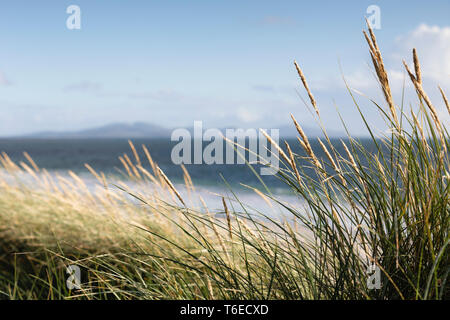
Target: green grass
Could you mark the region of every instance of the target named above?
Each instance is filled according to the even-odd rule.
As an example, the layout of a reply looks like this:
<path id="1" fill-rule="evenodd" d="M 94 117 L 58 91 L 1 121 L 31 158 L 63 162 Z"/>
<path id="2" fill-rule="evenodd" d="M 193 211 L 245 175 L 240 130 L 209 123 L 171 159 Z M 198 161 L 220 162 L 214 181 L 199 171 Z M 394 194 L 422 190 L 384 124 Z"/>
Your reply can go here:
<path id="1" fill-rule="evenodd" d="M 272 218 L 262 212 L 251 215 L 239 200 L 239 194 L 226 198 L 222 218 L 204 208 L 190 207 L 147 153 L 149 165 L 144 165 L 132 146 L 134 158 L 122 158 L 127 180 L 108 182 L 104 175 L 88 168 L 99 181 L 96 190 L 88 190 L 81 179 L 71 172 L 72 179 L 51 177 L 32 162 L 15 164 L 4 153 L 0 158 L 3 168 L 0 179 L 0 297 L 6 299 L 449 299 L 448 275 L 450 270 L 449 249 L 449 133 L 438 117 L 434 106 L 422 88 L 419 61 L 415 58 L 415 74 L 409 73 L 417 94 L 416 112 L 394 104 L 376 39 L 370 29 L 367 41 L 387 107 L 372 101 L 391 129 L 388 135 L 381 137 L 375 135 L 354 98 L 355 109 L 359 112 L 377 152 L 369 151 L 360 141 L 349 136 L 346 145 L 332 143 L 324 129 L 323 150 L 328 157 L 318 159 L 298 123 L 299 140 L 306 152 L 293 154 L 289 145 L 280 149 L 281 170 L 278 175 L 305 204 L 303 208 L 280 201 L 267 190 L 259 192 L 263 200 L 283 207 L 291 214 L 288 220 Z M 66 284 L 66 267 L 72 264 L 82 267 L 82 290 L 68 290 Z M 367 287 L 368 266 L 375 264 L 381 272 L 381 288 L 373 291 Z M 310 160 L 309 173 L 297 164 L 301 157 Z M 320 124 L 320 113 L 312 94 L 307 89 Z M 188 191 L 194 189 L 186 171 L 184 177 Z M 132 181 L 137 187 L 132 191 L 125 181 Z"/>

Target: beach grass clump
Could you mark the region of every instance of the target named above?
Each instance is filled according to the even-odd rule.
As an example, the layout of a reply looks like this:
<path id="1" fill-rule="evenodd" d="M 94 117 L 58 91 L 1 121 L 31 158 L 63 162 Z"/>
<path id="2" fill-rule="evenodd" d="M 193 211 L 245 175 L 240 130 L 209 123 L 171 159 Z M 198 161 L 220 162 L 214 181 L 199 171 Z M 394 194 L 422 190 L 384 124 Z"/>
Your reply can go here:
<path id="1" fill-rule="evenodd" d="M 286 142 L 284 146 L 276 145 L 282 164 L 278 176 L 305 205 L 283 202 L 266 187 L 253 190 L 270 206 L 283 208 L 290 215 L 283 217 L 249 210 L 231 189 L 229 197 L 222 197 L 223 210 L 212 212 L 200 197 L 201 207 L 191 205 L 190 197 L 196 197 L 194 185 L 186 169 L 182 168 L 186 192 L 180 192 L 154 160 L 144 145 L 145 164 L 130 141 L 132 156 L 121 155 L 123 179 L 111 181 L 103 174 L 86 165 L 98 184 L 89 188 L 81 178 L 71 171 L 68 176 L 52 175 L 38 167 L 27 153 L 27 161 L 16 164 L 5 154 L 1 155 L 0 202 L 0 297 L 8 299 L 445 299 L 450 298 L 448 279 L 450 267 L 449 243 L 450 211 L 450 189 L 449 134 L 437 108 L 424 90 L 418 53 L 413 51 L 413 68 L 403 63 L 417 95 L 417 107 L 408 109 L 395 103 L 379 46 L 370 27 L 364 32 L 373 66 L 386 103 L 372 103 L 384 118 L 389 129 L 384 136 L 374 132 L 348 86 L 348 90 L 367 129 L 373 148 L 350 136 L 337 142 L 329 137 L 323 125 L 323 138 L 318 140 L 319 154 L 296 119 L 291 116 L 303 151 L 298 153 Z M 83 278 L 79 289 L 67 289 L 67 265 L 79 265 Z M 295 61 L 295 66 L 320 124 L 320 110 L 299 64 Z M 445 92 L 439 87 L 443 103 L 450 112 Z M 309 166 L 299 165 L 308 160 Z"/>

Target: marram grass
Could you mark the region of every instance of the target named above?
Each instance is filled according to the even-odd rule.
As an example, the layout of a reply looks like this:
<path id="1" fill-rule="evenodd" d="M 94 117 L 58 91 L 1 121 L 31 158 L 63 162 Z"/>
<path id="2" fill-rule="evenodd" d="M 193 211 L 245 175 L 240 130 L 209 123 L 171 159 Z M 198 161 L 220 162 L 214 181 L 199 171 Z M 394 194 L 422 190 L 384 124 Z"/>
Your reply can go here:
<path id="1" fill-rule="evenodd" d="M 210 212 L 206 206 L 195 208 L 188 199 L 184 199 L 143 146 L 147 159 L 141 159 L 131 142 L 132 155 L 120 157 L 126 179 L 112 183 L 102 174 L 85 165 L 98 182 L 94 190 L 73 172 L 69 172 L 69 177 L 53 176 L 37 166 L 29 155 L 25 154 L 27 162 L 15 163 L 5 154 L 0 155 L 0 297 L 4 299 L 448 299 L 450 295 L 448 280 L 450 266 L 449 243 L 449 134 L 436 108 L 423 88 L 418 55 L 413 50 L 414 72 L 405 64 L 405 68 L 417 94 L 418 111 L 407 110 L 395 103 L 379 47 L 371 29 L 364 33 L 386 105 L 375 104 L 391 129 L 385 137 L 376 137 L 356 102 L 355 106 L 366 126 L 377 152 L 370 151 L 356 139 L 350 137 L 338 144 L 332 142 L 323 127 L 324 138 L 318 142 L 326 157 L 318 158 L 299 123 L 292 117 L 299 134 L 298 141 L 305 151 L 303 155 L 295 154 L 287 142 L 284 149 L 277 145 L 283 165 L 279 176 L 306 205 L 301 208 L 279 200 L 268 191 L 254 190 L 267 203 L 284 207 L 291 215 L 289 219 L 276 219 L 262 213 L 250 214 L 239 201 L 239 195 L 223 199 L 223 215 Z M 79 265 L 82 271 L 82 289 L 69 290 L 66 285 L 68 265 Z M 294 63 L 320 124 L 320 112 L 299 64 Z M 380 270 L 380 288 L 376 290 L 367 287 L 369 265 Z M 191 178 L 183 166 L 184 178 L 189 197 L 196 194 Z M 314 173 L 307 172 L 299 164 L 300 157 L 306 157 Z M 439 87 L 446 109 L 450 110 L 444 91 Z"/>

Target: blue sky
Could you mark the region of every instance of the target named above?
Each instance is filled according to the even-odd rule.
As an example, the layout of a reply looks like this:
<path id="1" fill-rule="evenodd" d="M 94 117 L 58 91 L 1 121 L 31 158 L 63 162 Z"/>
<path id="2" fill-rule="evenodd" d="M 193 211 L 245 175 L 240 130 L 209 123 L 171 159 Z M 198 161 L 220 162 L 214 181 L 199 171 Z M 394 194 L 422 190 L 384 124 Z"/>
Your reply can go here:
<path id="1" fill-rule="evenodd" d="M 321 108 L 325 124 L 332 129 L 340 129 L 336 105 L 354 134 L 362 134 L 363 128 L 341 79 L 340 65 L 352 88 L 382 101 L 368 65 L 370 61 L 362 34 L 367 6 L 376 4 L 381 8 L 381 29 L 376 31 L 385 59 L 400 97 L 402 78 L 401 57 L 410 61 L 410 49 L 414 46 L 418 48 L 424 70 L 429 68 L 425 75 L 430 91 L 434 92 L 438 82 L 448 93 L 450 89 L 450 1 L 438 0 L 428 3 L 421 1 L 230 1 L 120 1 L 116 0 L 28 1 L 18 0 L 0 3 L 0 135 L 13 135 L 44 130 L 76 130 L 116 122 L 144 121 L 168 127 L 192 126 L 194 120 L 203 120 L 209 127 L 243 126 L 273 128 L 288 123 L 291 111 L 305 126 L 314 123 L 298 94 L 306 100 L 306 95 L 299 82 L 293 64 L 295 58 L 302 66 Z M 78 5 L 81 9 L 81 30 L 69 30 L 66 26 L 68 5 Z M 383 123 L 372 105 L 362 95 L 358 100 L 373 124 L 383 130 Z"/>

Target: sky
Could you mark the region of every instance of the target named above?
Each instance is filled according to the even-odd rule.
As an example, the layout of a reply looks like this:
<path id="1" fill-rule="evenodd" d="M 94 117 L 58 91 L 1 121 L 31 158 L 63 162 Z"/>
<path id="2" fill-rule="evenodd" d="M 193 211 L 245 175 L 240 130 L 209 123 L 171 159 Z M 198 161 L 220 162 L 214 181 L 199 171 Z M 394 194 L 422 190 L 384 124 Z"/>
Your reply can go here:
<path id="1" fill-rule="evenodd" d="M 438 95 L 438 83 L 450 96 L 450 0 L 422 1 L 366 1 L 362 0 L 334 1 L 233 1 L 186 1 L 52 0 L 28 1 L 16 0 L 0 3 L 0 136 L 11 136 L 46 130 L 60 131 L 84 129 L 117 122 L 147 122 L 171 128 L 190 127 L 195 120 L 202 120 L 207 127 L 251 127 L 275 128 L 289 123 L 289 114 L 293 113 L 302 125 L 313 126 L 315 121 L 306 107 L 307 95 L 300 83 L 293 62 L 295 58 L 302 68 L 319 105 L 325 126 L 333 130 L 342 130 L 340 114 L 353 134 L 365 135 L 364 127 L 343 81 L 344 75 L 369 122 L 382 132 L 385 126 L 369 97 L 383 104 L 382 96 L 373 75 L 366 43 L 362 34 L 368 7 L 374 4 L 380 8 L 380 29 L 375 30 L 391 80 L 397 105 L 401 103 L 404 72 L 401 59 L 411 63 L 411 49 L 416 46 L 422 65 L 425 88 L 435 102 L 446 124 L 449 118 Z M 70 5 L 78 5 L 81 11 L 81 29 L 68 29 L 66 23 L 70 15 L 66 11 Z M 408 104 L 417 102 L 412 95 L 406 94 L 404 102 Z M 413 91 L 407 81 L 406 90 Z"/>

